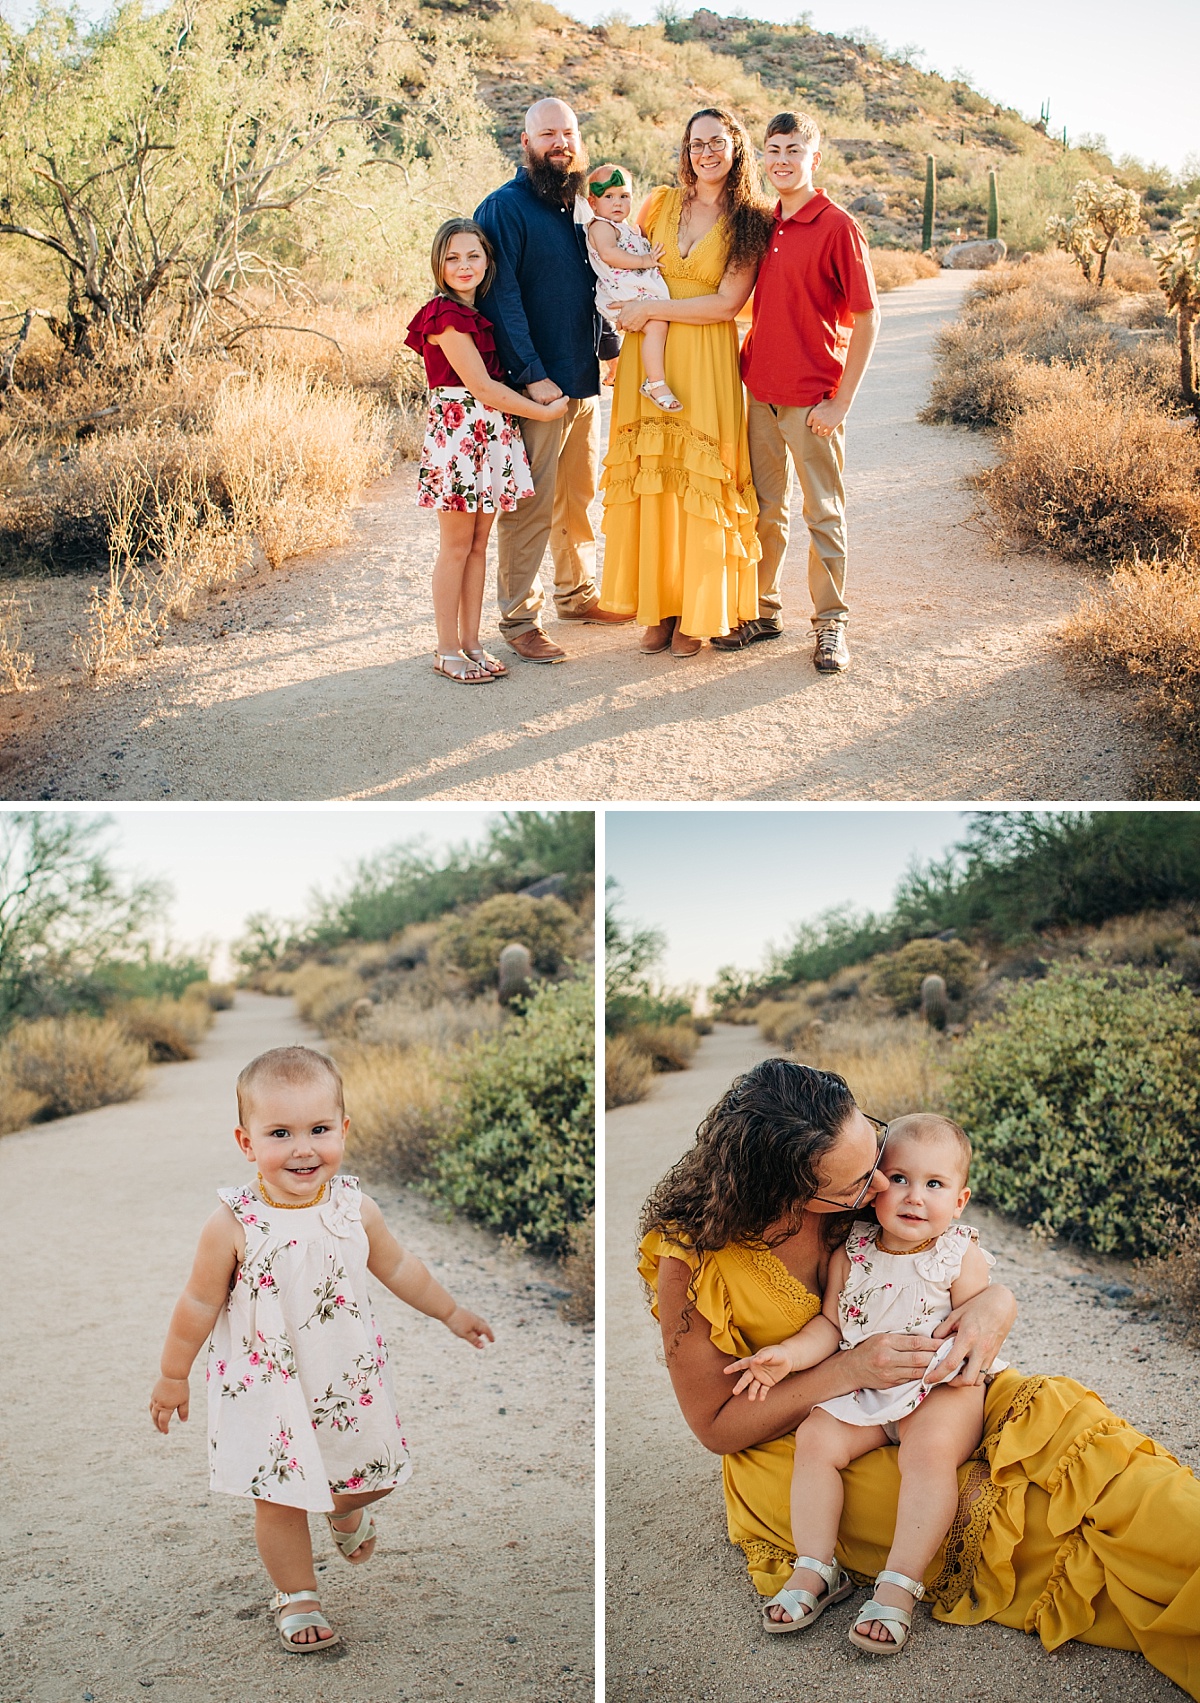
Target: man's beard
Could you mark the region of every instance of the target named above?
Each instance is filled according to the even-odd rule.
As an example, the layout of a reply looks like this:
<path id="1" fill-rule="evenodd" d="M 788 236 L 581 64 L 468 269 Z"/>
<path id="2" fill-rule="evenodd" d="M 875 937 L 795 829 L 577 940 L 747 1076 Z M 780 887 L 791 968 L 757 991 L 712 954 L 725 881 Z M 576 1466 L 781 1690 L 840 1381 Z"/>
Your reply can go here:
<path id="1" fill-rule="evenodd" d="M 588 167 L 586 152 L 581 148 L 574 154 L 574 164 L 568 169 L 561 163 L 546 156 L 537 157 L 526 148 L 524 155 L 526 168 L 532 188 L 539 197 L 555 204 L 566 206 L 573 204 L 574 200 L 585 192 Z"/>

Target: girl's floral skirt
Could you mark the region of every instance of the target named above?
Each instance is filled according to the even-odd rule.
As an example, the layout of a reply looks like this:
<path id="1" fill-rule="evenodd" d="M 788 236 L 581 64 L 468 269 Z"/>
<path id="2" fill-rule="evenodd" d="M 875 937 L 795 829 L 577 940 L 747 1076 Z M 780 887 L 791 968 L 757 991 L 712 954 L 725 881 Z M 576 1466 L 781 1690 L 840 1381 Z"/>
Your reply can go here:
<path id="1" fill-rule="evenodd" d="M 419 475 L 417 506 L 442 510 L 492 513 L 512 511 L 519 500 L 535 494 L 522 437 L 513 418 L 480 402 L 464 387 L 438 387 L 432 391 Z"/>

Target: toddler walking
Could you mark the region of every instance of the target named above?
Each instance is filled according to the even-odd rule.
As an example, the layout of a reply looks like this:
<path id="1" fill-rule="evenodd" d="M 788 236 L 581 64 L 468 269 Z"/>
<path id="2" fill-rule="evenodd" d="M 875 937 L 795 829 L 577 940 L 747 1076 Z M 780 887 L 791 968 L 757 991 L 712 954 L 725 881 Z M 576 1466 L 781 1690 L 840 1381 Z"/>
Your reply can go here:
<path id="1" fill-rule="evenodd" d="M 268 1050 L 248 1064 L 238 1077 L 238 1147 L 258 1172 L 253 1187 L 220 1189 L 221 1203 L 203 1228 L 191 1276 L 171 1319 L 149 1411 L 157 1428 L 166 1435 L 172 1414 L 188 1419 L 190 1369 L 206 1338 L 210 1477 L 212 1489 L 254 1499 L 258 1550 L 274 1586 L 276 1625 L 285 1650 L 302 1654 L 333 1646 L 340 1639 L 320 1610 L 308 1523 L 308 1512 L 325 1513 L 336 1547 L 352 1565 L 369 1560 L 378 1536 L 368 1507 L 410 1477 L 411 1465 L 392 1391 L 387 1350 L 373 1319 L 366 1280 L 368 1271 L 391 1292 L 477 1348 L 495 1338 L 484 1320 L 456 1303 L 416 1256 L 401 1248 L 355 1177 L 339 1175 L 347 1128 L 340 1074 L 332 1060 L 304 1046 Z"/>
<path id="2" fill-rule="evenodd" d="M 620 166 L 609 163 L 593 169 L 588 178 L 588 203 L 593 217 L 587 228 L 588 255 L 598 279 L 595 296 L 597 311 L 612 324 L 621 303 L 651 299 L 670 299 L 670 290 L 658 269 L 663 245 L 652 245 L 640 230 L 628 222 L 632 204 L 632 181 Z M 665 349 L 669 326 L 666 320 L 649 320 L 642 333 L 642 362 L 646 375 L 640 391 L 663 412 L 678 412 L 682 406 L 665 381 Z M 611 370 L 604 381 L 612 383 Z"/>
<path id="3" fill-rule="evenodd" d="M 931 1374 L 952 1349 L 952 1335 L 940 1347 L 922 1379 L 881 1390 L 858 1390 L 816 1405 L 797 1430 L 791 1494 L 792 1539 L 799 1553 L 790 1583 L 763 1607 L 764 1630 L 786 1634 L 807 1628 L 825 1608 L 854 1589 L 833 1558 L 844 1497 L 840 1472 L 855 1459 L 887 1443 L 898 1444 L 901 1485 L 893 1543 L 873 1596 L 860 1611 L 848 1636 L 859 1649 L 874 1655 L 896 1655 L 909 1636 L 913 1604 L 924 1595 L 923 1576 L 951 1525 L 958 1501 L 957 1468 L 972 1455 L 982 1437 L 985 1384 L 930 1383 Z M 831 1262 L 822 1312 L 792 1337 L 725 1368 L 741 1375 L 733 1393 L 749 1388 L 750 1398 L 764 1397 L 774 1383 L 878 1332 L 926 1333 L 987 1285 L 993 1258 L 980 1248 L 976 1231 L 956 1223 L 969 1198 L 970 1141 L 958 1125 L 943 1117 L 917 1113 L 891 1122 L 879 1166 L 889 1185 L 873 1202 L 877 1222 L 856 1221 Z"/>
<path id="4" fill-rule="evenodd" d="M 456 683 L 487 684 L 509 672 L 505 665 L 481 647 L 479 635 L 489 533 L 497 512 L 513 511 L 517 502 L 535 493 L 522 437 L 511 416 L 540 420 L 560 419 L 568 409 L 566 397 L 541 404 L 504 384 L 505 372 L 495 345 L 492 324 L 473 306 L 478 291 L 489 287 L 495 275 L 494 255 L 485 233 L 472 219 L 458 218 L 444 222 L 435 235 L 430 258 L 436 294 L 411 320 L 404 342 L 422 356 L 431 393 L 418 484 L 418 506 L 438 510 L 441 543 L 431 582 L 438 639 L 433 669 Z"/>

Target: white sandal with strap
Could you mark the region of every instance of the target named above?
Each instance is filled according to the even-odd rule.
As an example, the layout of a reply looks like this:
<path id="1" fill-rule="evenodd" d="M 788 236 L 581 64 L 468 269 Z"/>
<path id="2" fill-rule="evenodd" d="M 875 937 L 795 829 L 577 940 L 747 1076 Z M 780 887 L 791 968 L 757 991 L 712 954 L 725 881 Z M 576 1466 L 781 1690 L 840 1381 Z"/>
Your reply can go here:
<path id="1" fill-rule="evenodd" d="M 378 1537 L 370 1512 L 370 1504 L 361 1507 L 362 1518 L 353 1530 L 341 1530 L 333 1524 L 334 1519 L 346 1517 L 343 1515 L 326 1515 L 331 1534 L 342 1556 L 348 1561 L 364 1546 Z"/>
<path id="2" fill-rule="evenodd" d="M 843 1599 L 852 1593 L 854 1585 L 835 1562 L 824 1563 L 811 1557 L 798 1556 L 794 1565 L 797 1569 L 804 1568 L 818 1574 L 826 1584 L 826 1591 L 819 1597 L 807 1590 L 783 1588 L 762 1607 L 762 1622 L 764 1630 L 773 1634 L 786 1634 L 796 1632 L 812 1624 L 828 1606 Z M 770 1618 L 769 1609 L 779 1605 L 791 1618 L 787 1622 Z"/>
<path id="3" fill-rule="evenodd" d="M 319 1601 L 315 1588 L 289 1593 L 275 1591 L 274 1606 L 276 1625 L 283 1646 L 292 1653 L 307 1654 L 332 1647 L 341 1641 L 340 1634 L 333 1630 L 328 1621 L 319 1610 L 281 1616 L 281 1611 L 293 1602 L 301 1600 Z M 294 1641 L 293 1634 L 308 1627 L 323 1628 L 334 1634 L 329 1638 L 300 1643 Z"/>
<path id="4" fill-rule="evenodd" d="M 850 1642 L 866 1653 L 874 1655 L 893 1655 L 899 1652 L 907 1641 L 911 1631 L 912 1613 L 895 1606 L 882 1604 L 872 1596 L 857 1616 L 848 1636 Z M 925 1587 L 923 1583 L 897 1572 L 884 1570 L 877 1575 L 875 1583 L 893 1584 L 910 1593 L 917 1602 L 925 1596 Z M 874 1639 L 858 1632 L 858 1626 L 872 1621 L 878 1622 L 888 1627 L 891 1634 L 890 1640 Z"/>

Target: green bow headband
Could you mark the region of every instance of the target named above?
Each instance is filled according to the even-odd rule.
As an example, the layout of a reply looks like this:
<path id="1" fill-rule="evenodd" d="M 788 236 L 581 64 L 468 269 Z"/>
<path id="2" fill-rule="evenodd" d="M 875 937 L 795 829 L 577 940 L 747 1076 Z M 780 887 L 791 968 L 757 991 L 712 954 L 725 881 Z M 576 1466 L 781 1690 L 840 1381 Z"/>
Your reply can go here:
<path id="1" fill-rule="evenodd" d="M 619 167 L 614 167 L 612 173 L 606 180 L 589 182 L 588 189 L 589 196 L 597 198 L 611 188 L 616 187 L 629 187 L 629 180 Z"/>

